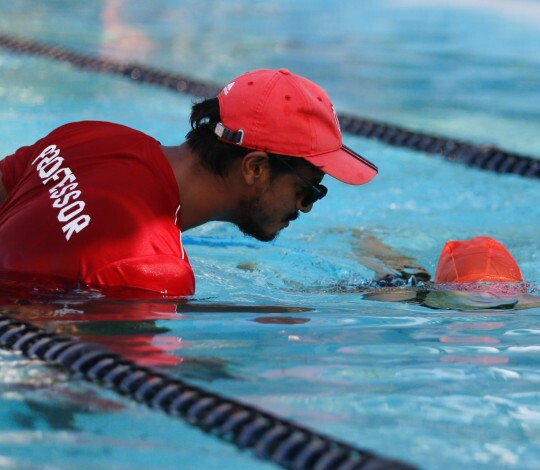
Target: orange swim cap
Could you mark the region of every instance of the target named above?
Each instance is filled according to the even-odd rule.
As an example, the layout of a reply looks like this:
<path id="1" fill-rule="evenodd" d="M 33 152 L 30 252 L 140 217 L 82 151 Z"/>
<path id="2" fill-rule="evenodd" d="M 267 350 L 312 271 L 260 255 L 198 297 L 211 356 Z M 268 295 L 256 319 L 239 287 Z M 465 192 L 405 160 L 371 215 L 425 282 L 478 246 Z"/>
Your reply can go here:
<path id="1" fill-rule="evenodd" d="M 522 282 L 523 278 L 519 267 L 511 255 L 501 243 L 489 237 L 481 236 L 466 240 L 449 241 L 445 245 L 440 256 L 435 276 L 435 283 L 498 282 Z"/>

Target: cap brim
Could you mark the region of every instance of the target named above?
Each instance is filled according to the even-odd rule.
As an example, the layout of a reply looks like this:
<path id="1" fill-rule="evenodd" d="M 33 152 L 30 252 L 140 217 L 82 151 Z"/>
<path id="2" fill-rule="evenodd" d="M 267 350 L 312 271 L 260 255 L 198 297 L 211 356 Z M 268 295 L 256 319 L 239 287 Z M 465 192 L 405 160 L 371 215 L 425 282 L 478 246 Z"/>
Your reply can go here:
<path id="1" fill-rule="evenodd" d="M 345 183 L 355 185 L 359 185 L 367 183 L 377 175 L 379 169 L 375 165 L 364 158 L 349 148 L 343 145 L 341 148 L 335 151 L 319 155 L 307 157 L 302 157 L 329 175 Z"/>

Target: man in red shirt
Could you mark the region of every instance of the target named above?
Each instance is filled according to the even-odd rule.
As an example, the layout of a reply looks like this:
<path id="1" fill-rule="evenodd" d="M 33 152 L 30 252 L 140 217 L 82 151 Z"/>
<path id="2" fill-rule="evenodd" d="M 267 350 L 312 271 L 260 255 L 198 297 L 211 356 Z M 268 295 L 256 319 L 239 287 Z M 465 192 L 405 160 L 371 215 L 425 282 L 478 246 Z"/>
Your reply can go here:
<path id="1" fill-rule="evenodd" d="M 45 278 L 78 287 L 143 289 L 178 296 L 193 295 L 195 287 L 194 277 L 181 241 L 181 232 L 210 221 L 224 221 L 234 223 L 245 233 L 263 241 L 270 241 L 301 212 L 309 212 L 316 201 L 326 195 L 327 190 L 320 183 L 325 173 L 349 184 L 365 184 L 377 174 L 377 167 L 343 145 L 336 113 L 326 93 L 309 80 L 282 70 L 259 70 L 241 75 L 230 82 L 218 96 L 193 106 L 190 131 L 185 142 L 178 146 L 166 147 L 143 133 L 118 124 L 90 121 L 66 124 L 30 146 L 23 147 L 0 162 L 0 273 L 18 276 L 23 279 Z"/>

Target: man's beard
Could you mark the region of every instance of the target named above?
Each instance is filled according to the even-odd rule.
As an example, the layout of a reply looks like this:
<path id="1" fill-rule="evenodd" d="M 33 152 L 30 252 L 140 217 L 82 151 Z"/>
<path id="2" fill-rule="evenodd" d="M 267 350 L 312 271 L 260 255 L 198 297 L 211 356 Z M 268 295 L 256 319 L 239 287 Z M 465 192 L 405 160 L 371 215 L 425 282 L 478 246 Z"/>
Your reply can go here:
<path id="1" fill-rule="evenodd" d="M 264 230 L 264 224 L 268 219 L 263 214 L 261 210 L 260 198 L 256 198 L 242 204 L 242 218 L 237 225 L 241 232 L 248 236 L 250 236 L 260 241 L 267 242 L 274 240 L 277 236 L 278 232 L 270 234 Z"/>
<path id="2" fill-rule="evenodd" d="M 248 201 L 244 201 L 241 205 L 241 218 L 236 225 L 245 235 L 250 236 L 260 241 L 267 242 L 274 240 L 279 235 L 280 229 L 273 233 L 269 233 L 265 231 L 264 227 L 271 224 L 270 218 L 265 214 L 262 208 L 261 199 L 262 198 L 258 197 Z M 296 213 L 284 218 L 283 222 L 296 219 L 298 217 L 298 213 Z"/>

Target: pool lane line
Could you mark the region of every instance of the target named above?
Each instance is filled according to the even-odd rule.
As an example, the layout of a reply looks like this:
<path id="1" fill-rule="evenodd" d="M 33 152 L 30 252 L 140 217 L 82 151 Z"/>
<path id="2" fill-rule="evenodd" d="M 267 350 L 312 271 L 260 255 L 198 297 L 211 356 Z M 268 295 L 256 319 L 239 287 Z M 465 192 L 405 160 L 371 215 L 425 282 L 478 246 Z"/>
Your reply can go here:
<path id="1" fill-rule="evenodd" d="M 490 145 L 480 145 L 452 138 L 409 130 L 405 128 L 387 123 L 340 113 L 338 115 L 342 131 L 349 134 L 380 141 L 392 146 L 405 148 L 429 154 L 442 156 L 449 161 L 461 163 L 473 167 L 502 174 L 515 174 L 531 178 L 540 178 L 540 159 L 512 152 Z M 190 78 L 186 76 L 142 64 L 117 61 L 80 53 L 62 47 L 0 33 L 0 47 L 13 53 L 34 55 L 71 64 L 78 68 L 89 71 L 123 76 L 137 83 L 155 85 L 179 93 L 205 98 L 215 97 L 222 87 Z"/>
<path id="2" fill-rule="evenodd" d="M 51 333 L 25 322 L 0 313 L 0 348 L 20 352 L 29 359 L 39 359 L 50 365 L 57 366 L 74 375 L 87 381 L 101 385 L 133 400 L 181 419 L 211 435 L 234 445 L 241 450 L 251 450 L 252 455 L 260 459 L 270 461 L 286 469 L 297 470 L 416 470 L 411 465 L 380 457 L 373 453 L 333 439 L 257 408 L 197 387 L 153 369 L 141 366 L 95 343 L 83 342 L 75 338 Z"/>

